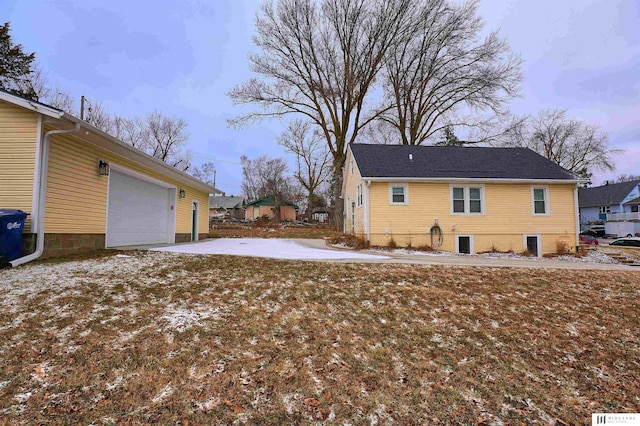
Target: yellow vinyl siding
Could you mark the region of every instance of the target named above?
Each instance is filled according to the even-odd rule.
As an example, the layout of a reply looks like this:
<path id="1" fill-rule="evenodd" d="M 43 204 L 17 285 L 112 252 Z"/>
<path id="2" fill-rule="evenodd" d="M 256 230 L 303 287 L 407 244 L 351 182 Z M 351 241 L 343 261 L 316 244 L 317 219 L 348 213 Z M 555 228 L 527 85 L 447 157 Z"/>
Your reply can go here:
<path id="1" fill-rule="evenodd" d="M 474 252 L 491 250 L 493 246 L 499 250 L 521 252 L 525 249 L 524 235 L 541 235 L 542 253 L 555 252 L 557 240 L 566 241 L 571 247 L 575 247 L 576 219 L 574 213 L 574 184 L 547 185 L 549 202 L 549 215 L 533 216 L 531 184 L 510 184 L 484 183 L 484 213 L 480 215 L 455 215 L 451 213 L 451 187 L 449 183 L 438 183 L 412 182 L 408 184 L 409 205 L 389 205 L 389 184 L 385 182 L 373 182 L 370 187 L 370 211 L 371 243 L 375 245 L 387 245 L 391 237 L 400 245 L 406 245 L 410 242 L 414 246 L 431 243 L 429 231 L 437 219 L 444 235 L 443 250 L 455 251 L 455 235 L 474 235 Z M 474 186 L 478 184 L 459 184 Z"/>
<path id="2" fill-rule="evenodd" d="M 361 238 L 366 238 L 364 220 L 365 216 L 364 212 L 365 208 L 365 184 L 361 177 L 357 164 L 353 162 L 353 174 L 351 164 L 352 158 L 351 151 L 349 151 L 345 162 L 346 175 L 344 199 L 346 215 L 345 220 L 345 227 L 346 233 L 351 234 L 353 229 L 353 234 Z M 363 202 L 362 206 L 358 207 L 357 202 L 357 186 L 362 184 L 363 198 Z M 355 212 L 355 221 L 352 227 L 352 203 L 356 203 Z"/>
<path id="3" fill-rule="evenodd" d="M 0 207 L 19 209 L 31 213 L 32 205 L 38 123 L 38 114 L 0 100 Z M 30 230 L 30 216 L 24 229 Z"/>
<path id="4" fill-rule="evenodd" d="M 106 230 L 106 221 L 108 177 L 98 175 L 97 169 L 99 158 L 169 184 L 186 190 L 186 198 L 177 198 L 176 211 L 176 233 L 191 233 L 192 209 L 192 200 L 199 201 L 198 233 L 208 233 L 208 194 L 182 184 L 156 171 L 147 168 L 125 158 L 103 150 L 69 135 L 58 135 L 51 138 L 45 222 L 45 233 L 77 233 L 104 234 Z"/>

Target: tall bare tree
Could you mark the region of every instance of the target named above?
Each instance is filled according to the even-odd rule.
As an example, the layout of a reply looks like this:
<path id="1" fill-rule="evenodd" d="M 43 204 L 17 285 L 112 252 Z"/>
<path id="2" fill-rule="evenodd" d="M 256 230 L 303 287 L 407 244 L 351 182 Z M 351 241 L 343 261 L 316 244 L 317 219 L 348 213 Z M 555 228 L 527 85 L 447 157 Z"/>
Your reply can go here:
<path id="1" fill-rule="evenodd" d="M 199 167 L 193 167 L 191 170 L 191 174 L 198 179 L 210 185 L 215 187 L 216 181 L 216 168 L 214 162 L 205 162 Z"/>
<path id="2" fill-rule="evenodd" d="M 281 218 L 281 213 L 280 208 L 283 202 L 295 199 L 298 192 L 296 186 L 287 175 L 288 167 L 283 158 L 274 158 L 264 155 L 252 160 L 245 156 L 240 157 L 243 168 L 243 177 L 242 190 L 248 201 L 254 201 L 264 197 L 270 196 L 274 196 L 274 221 L 280 222 Z"/>
<path id="3" fill-rule="evenodd" d="M 390 50 L 384 71 L 384 83 L 385 95 L 394 101 L 394 108 L 387 111 L 379 118 L 397 129 L 399 142 L 408 145 L 418 145 L 433 139 L 443 131 L 457 127 L 469 128 L 475 130 L 488 127 L 494 116 L 504 114 L 504 105 L 508 100 L 517 95 L 522 77 L 520 69 L 521 59 L 511 52 L 506 42 L 494 31 L 481 41 L 479 35 L 484 25 L 478 14 L 478 0 L 470 0 L 458 5 L 448 0 L 424 0 L 412 2 L 412 12 L 407 23 L 411 30 L 402 33 L 396 49 Z"/>
<path id="4" fill-rule="evenodd" d="M 145 122 L 150 146 L 149 151 L 151 155 L 181 170 L 186 171 L 191 165 L 189 155 L 184 153 L 183 150 L 188 141 L 187 124 L 184 120 L 179 118 L 166 116 L 157 110 L 155 110 L 147 115 Z"/>
<path id="5" fill-rule="evenodd" d="M 598 170 L 602 171 L 615 170 L 613 156 L 620 152 L 609 145 L 607 134 L 601 130 L 598 126 L 590 125 L 579 120 L 567 117 L 567 111 L 562 109 L 546 109 L 533 116 L 518 120 L 518 124 L 510 128 L 503 136 L 500 145 L 507 146 L 527 147 L 565 168 L 579 177 L 588 180 L 594 171 Z"/>
<path id="6" fill-rule="evenodd" d="M 404 27 L 411 0 L 278 0 L 265 2 L 257 19 L 254 41 L 261 53 L 249 56 L 252 70 L 260 76 L 237 86 L 228 93 L 232 100 L 237 105 L 254 104 L 262 109 L 231 120 L 232 125 L 241 125 L 267 117 L 279 117 L 289 114 L 297 114 L 303 116 L 318 126 L 332 156 L 334 186 L 340 189 L 347 145 L 355 141 L 359 131 L 377 115 L 367 104 L 368 96 L 388 50 Z M 337 213 L 342 211 L 341 199 L 336 199 Z"/>
<path id="7" fill-rule="evenodd" d="M 292 121 L 285 132 L 279 138 L 278 143 L 284 147 L 289 152 L 296 156 L 296 169 L 293 176 L 305 190 L 307 194 L 307 210 L 308 220 L 312 221 L 312 211 L 314 196 L 320 185 L 328 180 L 331 170 L 331 160 L 329 151 L 321 135 L 312 131 L 313 124 L 307 121 L 297 119 Z"/>

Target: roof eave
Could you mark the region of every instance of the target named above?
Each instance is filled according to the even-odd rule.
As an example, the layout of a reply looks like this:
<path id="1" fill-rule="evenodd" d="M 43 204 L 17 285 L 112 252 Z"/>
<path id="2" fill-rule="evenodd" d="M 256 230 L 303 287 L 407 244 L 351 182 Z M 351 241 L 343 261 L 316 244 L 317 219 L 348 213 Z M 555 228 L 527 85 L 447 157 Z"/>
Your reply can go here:
<path id="1" fill-rule="evenodd" d="M 65 115 L 63 111 L 41 104 L 37 102 L 28 100 L 11 94 L 0 90 L 0 100 L 1 100 L 17 105 L 43 115 L 53 118 L 59 119 Z"/>
<path id="2" fill-rule="evenodd" d="M 458 182 L 484 182 L 507 183 L 525 183 L 548 184 L 558 184 L 562 183 L 569 184 L 577 184 L 584 183 L 584 180 L 576 179 L 529 179 L 507 178 L 470 178 L 448 177 L 380 177 L 362 176 L 362 179 L 374 182 Z"/>
<path id="3" fill-rule="evenodd" d="M 133 160 L 145 166 L 169 176 L 185 184 L 204 192 L 210 193 L 222 193 L 222 191 L 195 178 L 186 173 L 179 170 L 158 159 L 135 148 L 102 131 L 86 122 L 66 113 L 62 112 L 62 116 L 60 118 L 76 124 L 80 124 L 82 129 L 86 132 L 91 132 L 107 142 L 105 143 L 97 143 L 97 141 L 92 141 L 85 137 L 83 139 L 87 142 L 116 154 Z M 46 124 L 53 124 L 49 122 Z"/>

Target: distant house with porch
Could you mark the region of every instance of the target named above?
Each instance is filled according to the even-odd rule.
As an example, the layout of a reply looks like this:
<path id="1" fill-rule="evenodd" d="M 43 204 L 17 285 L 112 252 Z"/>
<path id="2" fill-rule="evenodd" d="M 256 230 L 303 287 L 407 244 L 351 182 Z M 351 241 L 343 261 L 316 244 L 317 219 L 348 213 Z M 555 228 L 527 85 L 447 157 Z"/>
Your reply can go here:
<path id="1" fill-rule="evenodd" d="M 327 223 L 329 220 L 329 210 L 325 207 L 315 207 L 312 211 L 312 220 L 321 223 Z"/>
<path id="2" fill-rule="evenodd" d="M 255 220 L 261 217 L 265 216 L 273 219 L 275 215 L 275 209 L 276 205 L 275 200 L 275 196 L 270 195 L 246 204 L 245 209 L 245 220 Z M 281 220 L 289 220 L 294 221 L 296 218 L 298 207 L 296 204 L 288 201 L 282 201 L 280 204 L 280 212 Z"/>
<path id="3" fill-rule="evenodd" d="M 640 201 L 640 180 L 611 184 L 606 184 L 601 186 L 581 189 L 578 194 L 579 200 L 580 220 L 582 224 L 605 223 L 605 234 L 620 236 L 632 235 L 640 231 L 640 215 L 639 211 Z"/>
<path id="4" fill-rule="evenodd" d="M 222 219 L 227 218 L 244 219 L 244 198 L 239 196 L 209 196 L 209 217 Z"/>

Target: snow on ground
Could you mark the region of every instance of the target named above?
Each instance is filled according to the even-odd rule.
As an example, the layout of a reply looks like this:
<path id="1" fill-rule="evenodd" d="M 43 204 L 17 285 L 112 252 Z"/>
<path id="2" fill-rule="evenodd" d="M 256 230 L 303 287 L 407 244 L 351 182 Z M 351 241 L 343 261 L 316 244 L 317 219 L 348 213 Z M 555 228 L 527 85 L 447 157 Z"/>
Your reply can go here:
<path id="1" fill-rule="evenodd" d="M 308 259 L 329 260 L 336 259 L 388 259 L 388 257 L 351 251 L 339 251 L 326 249 L 318 249 L 306 247 L 292 240 L 280 239 L 244 238 L 222 238 L 218 239 L 203 241 L 195 243 L 156 248 L 150 250 L 158 251 L 197 254 L 215 254 L 248 256 L 268 258 L 289 259 L 303 260 Z"/>

